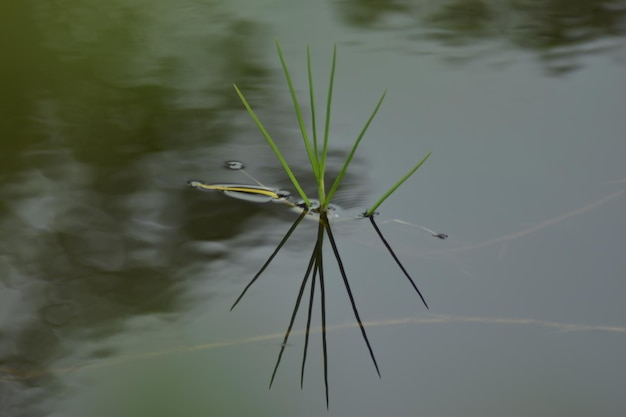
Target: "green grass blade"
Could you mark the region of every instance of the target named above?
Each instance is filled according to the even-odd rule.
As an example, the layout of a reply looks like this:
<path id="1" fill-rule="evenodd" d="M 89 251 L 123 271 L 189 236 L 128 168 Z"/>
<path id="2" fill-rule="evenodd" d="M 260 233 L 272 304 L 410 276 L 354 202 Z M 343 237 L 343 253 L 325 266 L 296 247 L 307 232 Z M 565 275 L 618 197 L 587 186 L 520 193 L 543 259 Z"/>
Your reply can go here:
<path id="1" fill-rule="evenodd" d="M 321 205 L 325 205 L 327 200 L 324 188 L 325 187 L 324 180 L 324 176 L 328 144 L 330 124 L 331 115 L 332 93 L 333 95 L 334 80 L 336 65 L 337 48 L 335 44 L 333 52 L 333 56 L 329 84 L 326 107 L 325 123 L 323 148 L 319 168 L 319 179 L 318 183 L 320 198 Z"/>
<path id="2" fill-rule="evenodd" d="M 314 85 L 313 81 L 311 64 L 310 47 L 307 46 L 307 64 L 309 87 L 310 95 L 311 117 L 312 128 L 313 138 L 313 149 L 315 157 L 315 164 L 319 167 L 319 155 L 317 135 L 316 121 L 316 117 L 314 93 Z"/>
<path id="3" fill-rule="evenodd" d="M 300 185 L 298 181 L 275 143 L 259 119 L 254 112 L 242 93 L 234 83 L 233 85 L 240 99 L 257 125 L 270 146 L 273 150 L 280 162 L 299 194 L 308 206 L 311 205 L 310 201 Z"/>
<path id="4" fill-rule="evenodd" d="M 300 107 L 292 81 L 278 41 L 276 41 L 276 45 L 278 53 L 288 86 L 301 131 L 307 153 L 316 179 L 319 179 L 319 172 L 317 160 L 317 156 L 313 153 L 305 126 Z"/>
<path id="5" fill-rule="evenodd" d="M 368 217 L 374 214 L 375 210 L 404 182 L 418 169 L 419 169 L 424 162 L 429 158 L 432 153 L 432 150 L 426 154 L 424 158 L 403 177 L 382 196 L 371 208 L 366 211 L 364 215 Z"/>
<path id="6" fill-rule="evenodd" d="M 359 135 L 345 161 L 343 166 L 333 184 L 327 195 L 326 202 L 330 203 L 342 180 L 361 140 L 378 111 L 383 101 L 386 94 L 386 90 L 381 96 L 373 112 L 364 126 Z"/>

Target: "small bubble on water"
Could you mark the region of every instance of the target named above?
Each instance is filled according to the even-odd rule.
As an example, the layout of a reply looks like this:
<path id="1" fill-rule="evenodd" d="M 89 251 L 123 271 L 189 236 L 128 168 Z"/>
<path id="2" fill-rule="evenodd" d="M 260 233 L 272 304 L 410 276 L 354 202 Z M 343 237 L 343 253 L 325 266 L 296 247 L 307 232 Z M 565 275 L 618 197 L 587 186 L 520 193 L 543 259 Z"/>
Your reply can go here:
<path id="1" fill-rule="evenodd" d="M 227 168 L 233 170 L 240 170 L 244 168 L 245 167 L 243 163 L 243 162 L 232 160 L 234 161 L 226 161 L 224 165 Z"/>

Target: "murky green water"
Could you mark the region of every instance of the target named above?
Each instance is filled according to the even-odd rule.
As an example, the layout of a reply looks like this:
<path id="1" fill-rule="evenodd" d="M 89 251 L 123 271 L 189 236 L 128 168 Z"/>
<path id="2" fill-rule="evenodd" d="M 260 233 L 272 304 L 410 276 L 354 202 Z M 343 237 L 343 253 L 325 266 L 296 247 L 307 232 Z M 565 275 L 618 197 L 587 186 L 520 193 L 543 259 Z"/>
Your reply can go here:
<path id="1" fill-rule="evenodd" d="M 395 415 L 623 415 L 626 411 L 625 313 L 626 231 L 626 140 L 625 2 L 621 1 L 496 3 L 479 1 L 431 2 L 180 1 L 121 1 L 5 2 L 0 8 L 0 197 L 0 416 Z M 279 39 L 299 90 L 306 92 L 306 44 L 312 48 L 319 103 L 323 103 L 333 43 L 339 50 L 328 175 L 335 175 L 382 91 L 388 89 L 386 100 L 358 152 L 336 202 L 349 213 L 363 211 L 430 149 L 434 154 L 418 173 L 380 208 L 379 224 L 432 306 L 428 312 L 365 221 L 338 224 L 335 233 L 383 378 L 378 379 L 354 321 L 337 269 L 328 261 L 327 288 L 330 411 L 325 410 L 320 334 L 312 335 L 303 391 L 298 386 L 303 336 L 293 335 L 271 391 L 266 388 L 313 244 L 316 224 L 306 222 L 233 312 L 228 309 L 297 215 L 277 204 L 255 204 L 195 190 L 185 184 L 192 179 L 215 183 L 246 182 L 239 172 L 223 169 L 224 160 L 245 160 L 248 172 L 269 186 L 295 191 L 231 88 L 237 82 L 270 130 L 308 192 L 316 190 L 272 41 Z M 451 235 L 444 242 L 395 219 L 420 224 Z"/>

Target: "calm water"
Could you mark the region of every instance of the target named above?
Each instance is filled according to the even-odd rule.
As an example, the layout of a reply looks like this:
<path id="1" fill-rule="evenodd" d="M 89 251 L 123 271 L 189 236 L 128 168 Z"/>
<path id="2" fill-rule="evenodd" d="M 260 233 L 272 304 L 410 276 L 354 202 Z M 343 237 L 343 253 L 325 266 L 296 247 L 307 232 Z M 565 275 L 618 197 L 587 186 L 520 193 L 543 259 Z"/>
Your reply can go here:
<path id="1" fill-rule="evenodd" d="M 458 2 L 256 1 L 116 1 L 14 2 L 0 7 L 1 82 L 0 147 L 0 416 L 394 415 L 523 416 L 626 415 L 626 305 L 626 220 L 626 117 L 626 5 L 625 1 Z M 339 48 L 329 164 L 330 176 L 337 171 L 381 93 L 387 89 L 385 102 L 358 152 L 336 202 L 352 213 L 366 208 L 428 151 L 434 153 L 420 171 L 380 208 L 379 224 L 432 306 L 427 312 L 365 220 L 337 225 L 335 233 L 383 378 L 378 378 L 359 333 L 336 267 L 327 261 L 327 298 L 330 410 L 325 408 L 320 336 L 312 335 L 303 391 L 298 385 L 303 336 L 293 335 L 271 391 L 266 388 L 313 244 L 315 224 L 304 224 L 233 313 L 229 307 L 296 217 L 277 204 L 254 204 L 188 188 L 190 178 L 218 183 L 248 182 L 240 173 L 223 169 L 224 160 L 245 160 L 248 172 L 275 188 L 293 188 L 233 91 L 234 82 L 244 91 L 310 193 L 314 186 L 273 43 L 280 42 L 300 93 L 306 91 L 306 45 L 311 45 L 319 105 L 324 100 L 333 43 Z M 395 219 L 420 224 L 451 235 L 444 242 Z"/>

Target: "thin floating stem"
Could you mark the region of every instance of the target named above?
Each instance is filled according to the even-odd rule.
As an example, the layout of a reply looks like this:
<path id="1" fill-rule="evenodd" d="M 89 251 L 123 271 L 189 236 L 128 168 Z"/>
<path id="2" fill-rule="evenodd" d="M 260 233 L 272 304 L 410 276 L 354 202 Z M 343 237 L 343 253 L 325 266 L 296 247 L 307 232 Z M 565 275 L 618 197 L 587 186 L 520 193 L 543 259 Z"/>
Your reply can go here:
<path id="1" fill-rule="evenodd" d="M 383 224 L 390 222 L 393 222 L 418 228 L 430 234 L 431 236 L 436 237 L 442 240 L 444 240 L 448 238 L 448 234 L 444 233 L 437 232 L 424 226 L 408 222 L 398 219 L 390 219 L 392 220 L 387 220 L 382 223 Z"/>
<path id="2" fill-rule="evenodd" d="M 426 307 L 428 309 L 429 309 L 428 305 L 425 300 L 420 291 L 402 264 L 389 244 L 378 227 L 374 219 L 374 215 L 368 215 L 369 218 L 375 230 L 383 243 L 393 258 L 404 274 L 408 279 Z"/>

